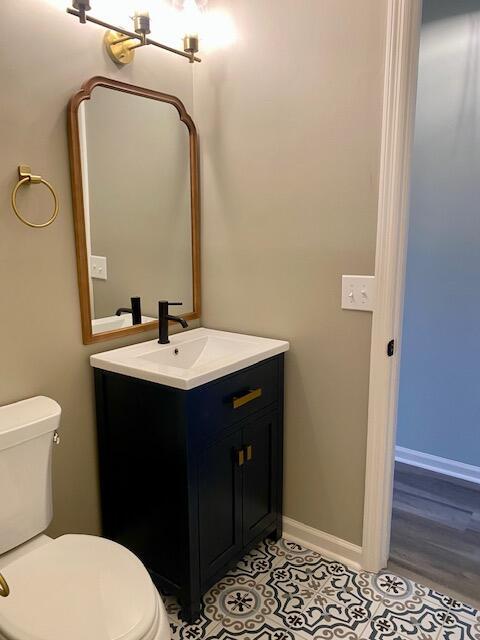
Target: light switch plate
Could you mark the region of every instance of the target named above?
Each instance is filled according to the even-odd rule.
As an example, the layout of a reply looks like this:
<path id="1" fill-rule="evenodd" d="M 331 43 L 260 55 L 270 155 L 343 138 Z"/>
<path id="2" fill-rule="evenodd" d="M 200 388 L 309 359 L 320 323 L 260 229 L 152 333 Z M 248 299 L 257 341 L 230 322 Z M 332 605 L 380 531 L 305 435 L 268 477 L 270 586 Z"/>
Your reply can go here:
<path id="1" fill-rule="evenodd" d="M 342 275 L 342 308 L 346 309 L 368 311 L 373 311 L 375 304 L 375 276 Z"/>
<path id="2" fill-rule="evenodd" d="M 107 258 L 102 256 L 97 256 L 91 255 L 90 260 L 90 269 L 91 277 L 96 279 L 107 280 Z"/>

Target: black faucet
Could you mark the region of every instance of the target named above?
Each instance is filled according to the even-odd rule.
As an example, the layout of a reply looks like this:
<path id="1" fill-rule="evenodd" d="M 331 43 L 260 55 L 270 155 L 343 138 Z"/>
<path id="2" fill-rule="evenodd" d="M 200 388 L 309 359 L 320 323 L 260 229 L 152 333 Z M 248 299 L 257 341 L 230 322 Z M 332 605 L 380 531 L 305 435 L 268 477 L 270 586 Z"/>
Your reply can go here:
<path id="1" fill-rule="evenodd" d="M 169 344 L 168 325 L 169 320 L 180 323 L 184 329 L 188 327 L 187 322 L 183 318 L 171 315 L 168 312 L 169 305 L 174 306 L 179 306 L 184 303 L 178 302 L 159 301 L 158 306 L 159 314 L 159 338 L 158 342 L 161 344 Z"/>
<path id="2" fill-rule="evenodd" d="M 117 309 L 115 315 L 119 316 L 123 313 L 132 313 L 132 324 L 137 325 L 142 323 L 141 302 L 140 297 L 131 297 L 131 308 L 121 308 Z"/>

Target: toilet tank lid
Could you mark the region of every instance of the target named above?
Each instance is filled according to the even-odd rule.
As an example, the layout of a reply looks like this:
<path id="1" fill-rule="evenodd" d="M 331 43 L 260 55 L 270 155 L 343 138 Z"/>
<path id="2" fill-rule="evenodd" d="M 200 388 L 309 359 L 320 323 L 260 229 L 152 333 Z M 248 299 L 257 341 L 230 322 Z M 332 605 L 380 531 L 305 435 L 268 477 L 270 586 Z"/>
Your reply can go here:
<path id="1" fill-rule="evenodd" d="M 59 427 L 61 408 L 57 402 L 45 396 L 38 396 L 0 407 L 0 450 L 11 447 L 49 432 L 53 432 Z"/>

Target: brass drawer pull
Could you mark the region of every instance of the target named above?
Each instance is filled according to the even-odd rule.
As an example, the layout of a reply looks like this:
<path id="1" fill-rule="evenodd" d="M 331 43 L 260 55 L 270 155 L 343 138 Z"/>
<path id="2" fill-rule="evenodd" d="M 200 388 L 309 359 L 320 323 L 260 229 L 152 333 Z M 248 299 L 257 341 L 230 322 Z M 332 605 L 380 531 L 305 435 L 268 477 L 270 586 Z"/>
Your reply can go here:
<path id="1" fill-rule="evenodd" d="M 242 396 L 233 398 L 233 409 L 237 409 L 250 402 L 262 396 L 262 388 L 258 388 L 249 391 L 249 392 Z"/>
<path id="2" fill-rule="evenodd" d="M 6 597 L 10 594 L 10 590 L 8 585 L 5 579 L 0 572 L 0 596 L 2 597 Z"/>
<path id="3" fill-rule="evenodd" d="M 237 463 L 239 467 L 243 466 L 245 462 L 245 453 L 243 448 L 238 450 L 237 451 Z"/>
<path id="4" fill-rule="evenodd" d="M 246 457 L 247 461 L 251 461 L 253 456 L 253 447 L 252 445 L 248 445 L 246 448 Z"/>

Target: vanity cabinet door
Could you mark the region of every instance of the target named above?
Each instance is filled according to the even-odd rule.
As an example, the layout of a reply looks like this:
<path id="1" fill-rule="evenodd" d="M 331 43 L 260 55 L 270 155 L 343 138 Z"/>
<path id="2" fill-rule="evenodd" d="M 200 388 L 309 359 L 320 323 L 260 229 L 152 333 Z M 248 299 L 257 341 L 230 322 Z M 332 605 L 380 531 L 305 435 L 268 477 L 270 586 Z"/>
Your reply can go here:
<path id="1" fill-rule="evenodd" d="M 245 453 L 245 463 L 243 469 L 243 542 L 246 546 L 258 535 L 273 523 L 277 517 L 279 481 L 278 470 L 279 459 L 278 452 L 278 413 L 274 411 L 252 419 L 243 429 L 243 446 Z"/>
<path id="2" fill-rule="evenodd" d="M 200 568 L 202 581 L 213 575 L 238 554 L 242 547 L 242 469 L 241 460 L 242 432 L 240 428 L 234 433 L 214 442 L 200 453 L 198 464 L 199 528 Z"/>

